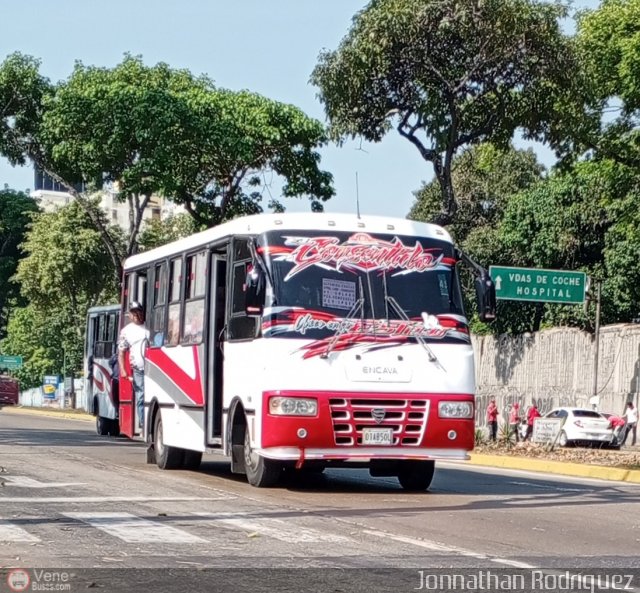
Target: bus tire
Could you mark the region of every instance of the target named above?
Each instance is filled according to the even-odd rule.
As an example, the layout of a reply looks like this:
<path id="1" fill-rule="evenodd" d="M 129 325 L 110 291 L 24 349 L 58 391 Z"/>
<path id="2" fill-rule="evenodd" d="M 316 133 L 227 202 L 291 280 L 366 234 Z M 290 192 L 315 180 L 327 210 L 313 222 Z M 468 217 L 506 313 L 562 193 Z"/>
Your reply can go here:
<path id="1" fill-rule="evenodd" d="M 102 436 L 106 436 L 109 432 L 109 419 L 103 417 L 96 414 L 96 431 L 98 435 Z"/>
<path id="2" fill-rule="evenodd" d="M 115 419 L 108 420 L 108 432 L 109 436 L 116 437 L 120 436 L 120 430 L 119 421 L 116 417 Z"/>
<path id="3" fill-rule="evenodd" d="M 250 485 L 257 487 L 269 487 L 273 486 L 279 481 L 282 470 L 282 464 L 276 461 L 268 459 L 258 454 L 251 448 L 249 430 L 245 427 L 244 450 L 244 461 L 246 477 Z"/>
<path id="4" fill-rule="evenodd" d="M 190 470 L 196 470 L 200 467 L 202 459 L 202 452 L 195 451 L 191 450 L 184 450 L 184 457 L 183 468 Z"/>
<path id="5" fill-rule="evenodd" d="M 424 461 L 402 461 L 398 473 L 398 479 L 403 489 L 410 491 L 424 491 L 428 489 L 431 484 L 435 471 L 435 462 L 430 460 Z"/>
<path id="6" fill-rule="evenodd" d="M 164 470 L 177 469 L 183 466 L 184 460 L 184 450 L 179 448 L 166 445 L 163 442 L 163 432 L 162 421 L 160 411 L 156 417 L 153 440 L 156 462 L 159 468 Z"/>

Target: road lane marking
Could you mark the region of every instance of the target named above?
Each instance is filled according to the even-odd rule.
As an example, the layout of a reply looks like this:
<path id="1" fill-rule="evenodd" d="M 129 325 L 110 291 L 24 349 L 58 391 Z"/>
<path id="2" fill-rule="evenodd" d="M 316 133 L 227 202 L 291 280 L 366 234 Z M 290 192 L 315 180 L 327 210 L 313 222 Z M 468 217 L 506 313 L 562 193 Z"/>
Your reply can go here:
<path id="1" fill-rule="evenodd" d="M 44 482 L 31 478 L 23 476 L 12 476 L 3 476 L 3 480 L 5 480 L 5 486 L 10 486 L 26 488 L 35 488 L 39 489 L 54 488 L 85 485 L 87 483 L 75 482 Z"/>
<path id="2" fill-rule="evenodd" d="M 139 517 L 129 513 L 115 513 L 103 512 L 93 513 L 71 512 L 62 514 L 68 517 L 82 521 L 115 537 L 130 543 L 207 543 L 207 540 L 171 526 Z"/>
<path id="3" fill-rule="evenodd" d="M 566 492 L 575 492 L 579 493 L 590 494 L 594 492 L 593 490 L 588 490 L 588 491 L 583 488 L 568 488 L 549 485 L 539 484 L 534 484 L 527 482 L 510 481 L 509 484 L 515 485 L 519 485 L 528 487 L 541 489 L 554 490 Z"/>
<path id="4" fill-rule="evenodd" d="M 254 516 L 244 513 L 192 513 L 205 522 L 241 530 L 251 533 L 256 533 L 290 543 L 342 543 L 350 541 L 350 538 L 336 534 L 324 532 L 315 529 L 303 527 L 280 519 Z"/>
<path id="5" fill-rule="evenodd" d="M 26 503 L 39 504 L 62 503 L 99 503 L 122 502 L 130 502 L 134 503 L 145 502 L 172 502 L 195 501 L 211 501 L 230 500 L 236 498 L 232 496 L 204 497 L 156 497 L 136 496 L 124 497 L 120 496 L 82 497 L 8 497 L 0 496 L 0 503 Z"/>
<path id="6" fill-rule="evenodd" d="M 40 538 L 30 534 L 24 529 L 8 521 L 0 520 L 0 542 L 24 542 L 33 543 L 41 541 Z"/>
<path id="7" fill-rule="evenodd" d="M 533 565 L 518 561 L 499 558 L 476 552 L 455 546 L 451 546 L 437 542 L 409 537 L 390 534 L 385 532 L 370 530 L 363 530 L 363 533 L 420 547 L 434 551 L 471 557 L 475 559 L 484 560 L 500 564 L 505 564 L 513 567 L 527 569 L 532 569 L 537 568 Z"/>

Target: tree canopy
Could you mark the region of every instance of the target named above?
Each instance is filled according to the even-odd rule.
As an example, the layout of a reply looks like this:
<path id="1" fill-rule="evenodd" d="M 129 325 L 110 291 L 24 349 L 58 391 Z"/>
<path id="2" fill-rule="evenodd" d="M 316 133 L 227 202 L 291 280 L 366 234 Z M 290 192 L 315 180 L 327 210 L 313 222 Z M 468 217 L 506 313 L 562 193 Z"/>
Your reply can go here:
<path id="1" fill-rule="evenodd" d="M 43 368 L 59 371 L 62 366 L 62 351 L 66 353 L 67 368 L 72 372 L 82 369 L 84 334 L 88 307 L 116 301 L 118 295 L 110 258 L 104 249 L 99 233 L 80 204 L 73 202 L 57 211 L 35 215 L 22 246 L 25 256 L 20 260 L 15 277 L 23 296 L 28 303 L 26 308 L 13 310 L 3 345 L 5 353 L 22 355 L 27 363 L 22 378 L 31 382 L 42 377 L 30 373 L 41 372 Z M 59 362 L 59 367 L 49 367 Z M 42 329 L 34 331 L 34 326 Z"/>
<path id="2" fill-rule="evenodd" d="M 17 269 L 18 263 L 22 256 L 20 247 L 31 219 L 31 215 L 39 210 L 35 201 L 24 193 L 15 191 L 5 187 L 0 193 L 0 331 L 0 340 L 5 334 L 9 307 L 20 305 L 20 296 L 19 285 L 12 280 Z"/>
<path id="3" fill-rule="evenodd" d="M 454 154 L 463 147 L 487 141 L 504 145 L 510 141 L 516 128 L 522 128 L 532 136 L 545 134 L 546 117 L 553 112 L 556 101 L 572 86 L 573 54 L 570 41 L 560 30 L 559 19 L 567 14 L 561 4 L 546 4 L 529 0 L 372 0 L 367 7 L 355 16 L 352 27 L 336 51 L 323 51 L 310 79 L 318 88 L 334 137 L 359 136 L 378 142 L 392 127 L 416 146 L 423 158 L 433 165 L 441 196 L 441 208 L 431 221 L 446 225 L 452 221 L 457 208 L 451 173 Z"/>
<path id="4" fill-rule="evenodd" d="M 236 92 L 217 88 L 207 77 L 194 77 L 189 71 L 172 69 L 164 63 L 146 67 L 141 58 L 128 56 L 114 68 L 99 68 L 78 63 L 68 79 L 54 85 L 39 74 L 39 61 L 16 53 L 0 65 L 0 131 L 0 153 L 16 163 L 31 161 L 62 184 L 83 208 L 98 231 L 112 259 L 117 277 L 121 277 L 121 259 L 135 252 L 145 206 L 154 193 L 184 205 L 200 226 L 213 226 L 230 217 L 260 211 L 263 193 L 270 195 L 268 175 L 284 180 L 280 193 L 286 197 L 309 197 L 312 209 L 322 209 L 321 202 L 333 196 L 332 175 L 320 169 L 318 148 L 326 142 L 324 127 L 297 108 L 246 91 Z M 105 183 L 130 205 L 130 226 L 127 241 L 123 246 L 103 219 L 90 196 Z M 267 206 L 279 210 L 283 207 L 274 197 Z"/>
<path id="5" fill-rule="evenodd" d="M 578 150 L 591 149 L 595 154 L 636 168 L 640 168 L 640 0 L 604 0 L 599 8 L 582 12 L 578 18 L 576 42 L 580 57 L 584 84 L 580 92 L 570 98 L 581 103 L 578 107 L 567 105 L 565 109 L 582 110 L 583 118 L 581 125 L 573 125 L 564 133 L 575 138 Z"/>

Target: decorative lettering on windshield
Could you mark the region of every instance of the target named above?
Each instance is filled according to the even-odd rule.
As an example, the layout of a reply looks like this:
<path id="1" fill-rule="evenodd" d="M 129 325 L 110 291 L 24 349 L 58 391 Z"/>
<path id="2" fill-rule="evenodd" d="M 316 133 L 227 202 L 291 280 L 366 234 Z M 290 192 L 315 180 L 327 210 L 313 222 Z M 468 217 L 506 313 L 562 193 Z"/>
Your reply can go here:
<path id="1" fill-rule="evenodd" d="M 321 355 L 325 350 L 329 342 L 339 336 L 333 349 L 339 351 L 358 346 L 372 349 L 414 341 L 418 338 L 434 341 L 470 343 L 469 332 L 465 317 L 458 315 L 437 315 L 437 323 L 427 328 L 422 321 L 394 319 L 363 319 L 339 317 L 327 313 L 296 308 L 276 308 L 265 310 L 262 330 L 265 337 L 285 336 L 290 337 L 315 337 L 323 334 L 327 337 L 313 340 L 301 348 L 305 358 Z"/>
<path id="2" fill-rule="evenodd" d="M 284 247 L 279 254 L 273 253 L 274 261 L 284 261 L 293 262 L 293 266 L 284 279 L 286 282 L 302 271 L 312 266 L 318 266 L 335 271 L 357 271 L 364 272 L 398 270 L 394 275 L 433 270 L 441 264 L 444 254 L 441 248 L 424 248 L 417 239 L 414 245 L 405 245 L 397 236 L 388 241 L 372 237 L 369 233 L 360 232 L 352 235 L 345 241 L 341 243 L 340 238 L 333 236 L 310 237 L 306 236 L 284 236 Z"/>

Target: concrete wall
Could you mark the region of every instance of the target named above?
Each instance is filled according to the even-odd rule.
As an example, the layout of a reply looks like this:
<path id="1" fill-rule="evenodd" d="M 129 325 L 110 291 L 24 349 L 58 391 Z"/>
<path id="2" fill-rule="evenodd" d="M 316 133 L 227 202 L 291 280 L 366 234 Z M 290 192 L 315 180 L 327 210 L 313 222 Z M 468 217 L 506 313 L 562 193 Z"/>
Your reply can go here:
<path id="1" fill-rule="evenodd" d="M 34 407 L 49 407 L 60 408 L 64 407 L 69 408 L 73 407 L 74 402 L 76 409 L 86 409 L 86 404 L 82 379 L 74 379 L 74 385 L 75 401 L 73 401 L 69 394 L 65 397 L 64 406 L 62 402 L 62 395 L 64 392 L 63 386 L 59 386 L 55 399 L 45 398 L 40 387 L 25 390 L 20 393 L 19 404 L 23 406 Z"/>
<path id="2" fill-rule="evenodd" d="M 476 375 L 478 390 L 476 420 L 479 425 L 486 424 L 486 407 L 491 397 L 495 398 L 504 422 L 510 403 L 517 401 L 523 410 L 535 400 L 541 413 L 562 405 L 591 407 L 591 403 L 596 402 L 599 410 L 621 414 L 627 400 L 637 405 L 640 388 L 640 326 L 635 324 L 608 326 L 601 328 L 600 339 L 597 396 L 593 398 L 595 345 L 593 335 L 573 328 L 554 328 L 536 333 L 517 336 L 483 337 L 473 336 L 473 343 L 476 356 Z"/>

